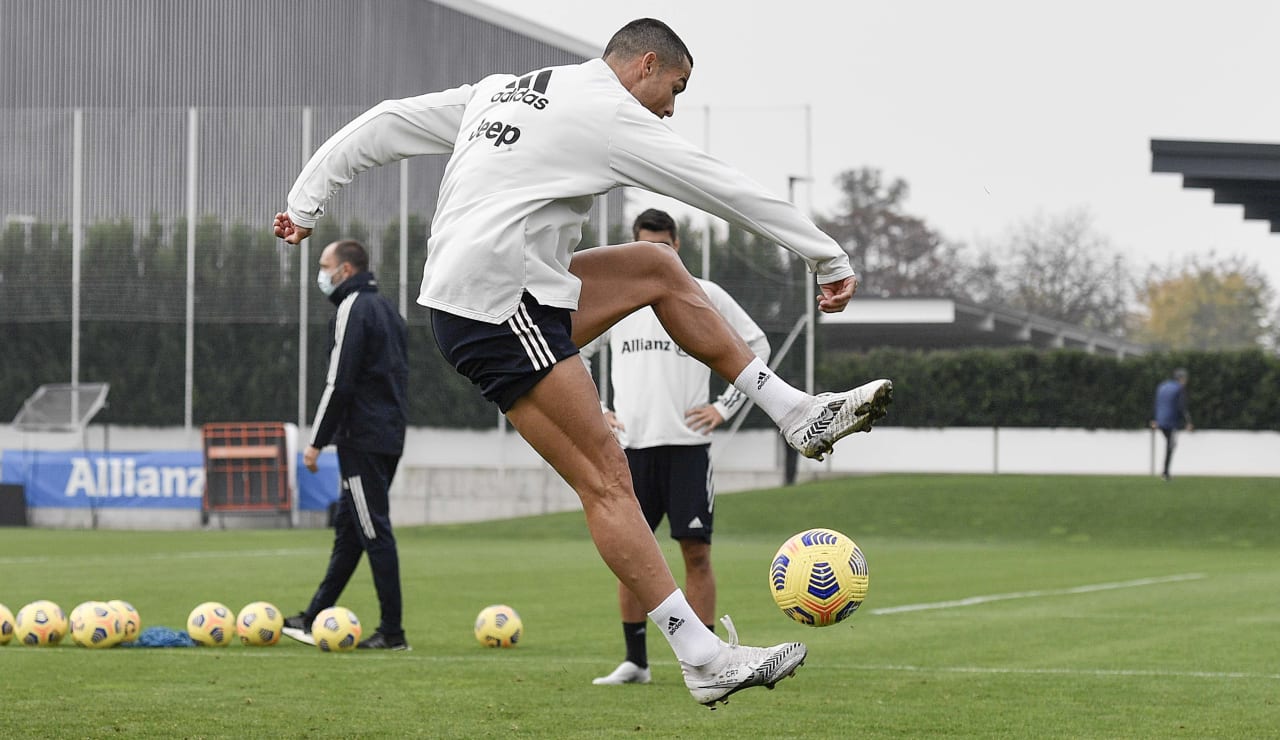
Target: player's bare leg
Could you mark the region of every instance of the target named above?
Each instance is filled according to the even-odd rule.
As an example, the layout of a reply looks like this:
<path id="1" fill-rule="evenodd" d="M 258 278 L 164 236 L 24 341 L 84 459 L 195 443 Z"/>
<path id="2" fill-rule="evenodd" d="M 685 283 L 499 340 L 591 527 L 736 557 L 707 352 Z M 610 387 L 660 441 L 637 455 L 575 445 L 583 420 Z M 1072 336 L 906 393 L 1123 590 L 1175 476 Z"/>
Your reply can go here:
<path id="1" fill-rule="evenodd" d="M 733 381 L 755 357 L 749 347 L 723 319 L 671 249 L 662 245 L 638 243 L 593 248 L 574 253 L 569 270 L 582 281 L 578 310 L 573 313 L 573 339 L 580 347 L 598 336 L 623 317 L 643 306 L 652 306 L 660 321 L 676 343 L 723 378 Z"/>
<path id="2" fill-rule="evenodd" d="M 548 374 L 513 405 L 506 415 L 517 430 L 580 496 L 591 537 L 606 564 L 626 587 L 634 593 L 645 612 L 653 610 L 676 590 L 676 583 L 641 512 L 633 490 L 626 458 L 601 414 L 595 387 L 583 363 L 575 357 L 556 364 Z"/>
<path id="3" fill-rule="evenodd" d="M 714 308 L 671 248 L 639 241 L 629 244 L 593 248 L 574 253 L 569 270 L 581 280 L 579 307 L 573 316 L 573 339 L 580 347 L 601 334 L 617 321 L 642 306 L 650 305 L 669 335 L 689 353 L 750 397 L 778 424 L 789 444 L 806 456 L 821 460 L 837 440 L 852 433 L 869 431 L 876 420 L 884 416 L 892 397 L 892 382 L 882 378 L 845 392 L 808 396 L 773 375 Z"/>
<path id="4" fill-rule="evenodd" d="M 575 254 L 569 269 L 582 280 L 579 308 L 573 315 L 573 340 L 581 347 L 625 316 L 644 305 L 651 305 L 670 336 L 691 355 L 732 381 L 756 359 L 746 344 L 720 316 L 669 247 L 645 243 L 588 249 Z M 808 652 L 802 643 L 786 643 L 767 648 L 740 646 L 731 621 L 723 619 L 730 639 L 729 643 L 720 642 L 717 654 L 705 664 L 679 659 L 687 687 L 696 700 L 712 708 L 737 691 L 756 686 L 772 687 L 781 679 L 794 674 Z M 649 595 L 637 589 L 615 569 L 623 585 L 631 589 L 645 609 Z M 625 457 L 611 440 L 597 445 L 612 448 L 623 471 L 627 471 Z M 649 532 L 632 492 L 628 475 L 627 486 L 640 527 Z M 646 538 L 659 562 L 663 562 L 654 537 Z M 563 393 L 544 398 L 544 403 L 559 404 L 564 400 Z M 609 432 L 598 409 L 599 433 L 604 438 Z M 673 583 L 668 569 L 665 577 Z"/>
<path id="5" fill-rule="evenodd" d="M 714 625 L 715 611 L 716 585 L 710 559 L 710 544 L 697 538 L 683 538 L 679 540 L 685 567 L 685 594 L 690 604 L 704 625 Z M 643 621 L 647 612 L 636 597 L 624 584 L 619 583 L 618 594 L 621 617 L 624 622 L 634 622 Z"/>
<path id="6" fill-rule="evenodd" d="M 711 562 L 711 544 L 698 538 L 681 538 L 679 542 L 685 567 L 685 589 L 686 597 L 694 610 L 706 625 L 714 625 L 715 616 L 716 584 Z"/>

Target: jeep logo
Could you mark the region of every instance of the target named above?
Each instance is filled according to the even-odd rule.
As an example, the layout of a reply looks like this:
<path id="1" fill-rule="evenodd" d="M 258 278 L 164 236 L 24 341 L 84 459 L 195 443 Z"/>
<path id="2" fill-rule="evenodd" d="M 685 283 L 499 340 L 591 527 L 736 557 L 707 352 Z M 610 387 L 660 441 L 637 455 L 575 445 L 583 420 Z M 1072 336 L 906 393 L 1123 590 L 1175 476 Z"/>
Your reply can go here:
<path id="1" fill-rule="evenodd" d="M 512 145 L 520 138 L 521 130 L 517 127 L 505 124 L 499 121 L 492 121 L 482 120 L 475 130 L 468 136 L 468 141 L 483 138 L 493 140 L 493 146 Z"/>

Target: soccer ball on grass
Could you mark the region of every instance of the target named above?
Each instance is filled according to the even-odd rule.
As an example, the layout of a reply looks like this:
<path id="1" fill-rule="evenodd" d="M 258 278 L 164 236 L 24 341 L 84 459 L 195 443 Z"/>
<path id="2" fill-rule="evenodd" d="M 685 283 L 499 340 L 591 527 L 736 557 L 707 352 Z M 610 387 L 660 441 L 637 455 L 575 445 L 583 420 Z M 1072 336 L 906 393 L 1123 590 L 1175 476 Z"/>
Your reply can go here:
<path id="1" fill-rule="evenodd" d="M 335 606 L 326 609 L 317 614 L 312 626 L 312 635 L 318 648 L 324 652 L 346 652 L 354 650 L 358 645 L 362 631 L 361 625 L 356 615 L 350 610 L 343 607 Z"/>
<path id="2" fill-rule="evenodd" d="M 67 632 L 67 620 L 65 614 L 57 604 L 46 600 L 39 600 L 28 604 L 21 608 L 15 618 L 15 635 L 21 644 L 29 646 L 55 646 Z"/>
<path id="3" fill-rule="evenodd" d="M 81 646 L 91 648 L 103 648 L 112 647 L 120 643 L 124 636 L 124 627 L 122 615 L 117 609 L 102 601 L 90 601 L 79 604 L 69 614 L 69 631 L 74 643 Z"/>
<path id="4" fill-rule="evenodd" d="M 243 644 L 253 646 L 267 646 L 274 645 L 279 641 L 284 623 L 284 617 L 275 606 L 267 602 L 259 601 L 246 605 L 239 613 L 236 620 L 236 630 Z"/>
<path id="5" fill-rule="evenodd" d="M 236 632 L 234 615 L 228 607 L 218 602 L 203 602 L 193 609 L 188 618 L 187 629 L 189 636 L 201 646 L 223 647 L 231 643 Z"/>
<path id="6" fill-rule="evenodd" d="M 474 632 L 477 642 L 487 647 L 500 647 L 507 648 L 517 646 L 523 635 L 522 620 L 515 610 L 505 605 L 492 605 L 483 609 L 476 618 Z"/>
<path id="7" fill-rule="evenodd" d="M 769 575 L 771 593 L 779 608 L 795 621 L 812 626 L 830 626 L 852 615 L 866 597 L 869 581 L 867 563 L 864 555 L 852 539 L 834 530 L 816 528 L 794 535 L 781 546 L 771 564 Z"/>
<path id="8" fill-rule="evenodd" d="M 140 616 L 136 609 L 128 602 L 121 600 L 112 600 L 107 602 L 108 605 L 115 608 L 121 615 L 123 626 L 123 637 L 122 642 L 131 642 L 137 639 L 141 626 Z"/>
<path id="9" fill-rule="evenodd" d="M 15 631 L 14 614 L 5 606 L 0 603 L 0 645 L 6 644 L 13 638 Z"/>

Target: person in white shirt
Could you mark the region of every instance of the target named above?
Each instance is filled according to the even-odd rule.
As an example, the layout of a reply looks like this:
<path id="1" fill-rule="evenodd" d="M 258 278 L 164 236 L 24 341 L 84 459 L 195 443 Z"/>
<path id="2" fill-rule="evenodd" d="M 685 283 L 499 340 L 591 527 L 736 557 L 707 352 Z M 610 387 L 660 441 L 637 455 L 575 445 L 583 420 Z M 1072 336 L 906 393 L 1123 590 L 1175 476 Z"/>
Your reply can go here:
<path id="1" fill-rule="evenodd" d="M 776 242 L 803 257 L 818 277 L 820 311 L 842 311 L 856 290 L 857 280 L 843 250 L 790 204 L 689 144 L 662 123 L 689 80 L 694 60 L 683 42 L 661 21 L 639 18 L 614 34 L 600 59 L 513 75 L 500 73 L 450 90 L 381 103 L 340 129 L 317 150 L 298 176 L 272 231 L 289 244 L 307 238 L 331 195 L 365 169 L 419 154 L 448 154 L 418 303 L 430 307 L 437 344 L 446 358 L 505 413 L 510 423 L 580 496 L 590 534 L 607 566 L 631 590 L 670 642 L 694 699 L 711 707 L 741 689 L 774 683 L 795 672 L 807 653 L 799 642 L 758 649 L 739 645 L 729 624 L 729 644 L 705 630 L 675 582 L 635 500 L 626 460 L 599 410 L 595 385 L 581 361 L 564 362 L 618 320 L 641 306 L 651 306 L 674 341 L 741 390 L 777 422 L 791 446 L 819 460 L 844 435 L 869 429 L 891 400 L 892 384 L 883 378 L 842 393 L 811 396 L 778 379 L 726 323 L 670 248 L 643 242 L 575 251 L 594 196 L 624 184 L 671 196 Z"/>
<path id="2" fill-rule="evenodd" d="M 679 543 L 685 571 L 685 595 L 701 622 L 714 632 L 716 585 L 711 559 L 711 541 L 714 525 L 714 489 L 710 453 L 710 433 L 734 415 L 748 399 L 731 384 L 714 402 L 709 403 L 710 369 L 687 354 L 671 340 L 651 309 L 644 307 L 621 319 L 607 333 L 582 349 L 584 359 L 607 347 L 614 410 L 605 414 L 625 450 L 636 495 L 651 531 L 666 517 L 672 538 Z M 636 598 L 621 582 L 617 589 L 627 656 L 614 671 L 593 681 L 597 686 L 649 682 L 651 678 L 647 657 L 645 612 Z M 708 280 L 696 280 L 715 308 L 763 362 L 768 362 L 772 350 L 764 332 L 722 287 Z M 664 210 L 647 209 L 634 220 L 631 233 L 636 241 L 664 244 L 679 252 L 678 226 Z"/>

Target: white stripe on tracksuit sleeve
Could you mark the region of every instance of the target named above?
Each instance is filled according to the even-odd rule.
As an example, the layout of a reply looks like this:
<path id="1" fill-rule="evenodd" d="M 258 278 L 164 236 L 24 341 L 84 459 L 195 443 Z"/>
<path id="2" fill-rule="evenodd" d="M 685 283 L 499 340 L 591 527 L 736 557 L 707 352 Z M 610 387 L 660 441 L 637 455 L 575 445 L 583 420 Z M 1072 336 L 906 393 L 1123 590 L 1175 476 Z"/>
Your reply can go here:
<path id="1" fill-rule="evenodd" d="M 326 378 L 326 385 L 316 411 L 312 426 L 311 446 L 318 447 L 317 438 L 325 426 L 326 414 L 330 412 L 330 403 L 338 377 L 343 345 L 351 310 L 360 293 L 356 291 L 349 294 L 338 307 L 335 322 L 335 333 L 334 346 L 331 352 Z"/>

